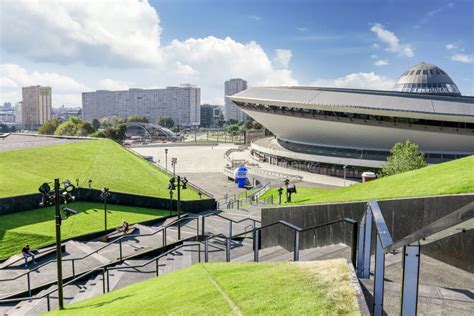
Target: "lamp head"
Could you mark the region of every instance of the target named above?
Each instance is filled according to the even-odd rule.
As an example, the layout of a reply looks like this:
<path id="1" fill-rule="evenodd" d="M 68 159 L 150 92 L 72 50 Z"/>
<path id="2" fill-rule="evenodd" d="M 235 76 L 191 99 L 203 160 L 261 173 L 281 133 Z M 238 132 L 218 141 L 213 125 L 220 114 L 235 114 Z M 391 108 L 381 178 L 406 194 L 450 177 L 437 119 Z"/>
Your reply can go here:
<path id="1" fill-rule="evenodd" d="M 48 183 L 44 183 L 38 188 L 40 189 L 38 189 L 40 193 L 45 194 L 49 193 L 51 189 Z"/>

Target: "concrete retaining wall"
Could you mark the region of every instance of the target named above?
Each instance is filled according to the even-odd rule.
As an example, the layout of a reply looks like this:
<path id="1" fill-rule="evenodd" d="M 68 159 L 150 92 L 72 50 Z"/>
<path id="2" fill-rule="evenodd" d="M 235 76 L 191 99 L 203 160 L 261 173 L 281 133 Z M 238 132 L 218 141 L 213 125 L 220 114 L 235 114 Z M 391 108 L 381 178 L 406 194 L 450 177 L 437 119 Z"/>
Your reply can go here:
<path id="1" fill-rule="evenodd" d="M 405 199 L 386 200 L 378 202 L 394 241 L 406 236 L 469 203 L 474 201 L 474 194 L 465 194 L 463 195 L 455 195 Z M 303 228 L 309 227 L 346 217 L 360 221 L 366 206 L 365 202 L 350 203 L 293 206 L 262 209 L 262 226 L 280 220 L 284 220 Z M 422 248 L 423 253 L 437 259 L 474 273 L 474 252 L 472 248 L 474 241 L 474 231 L 467 232 L 450 237 Z M 316 247 L 339 243 L 351 244 L 352 230 L 351 225 L 341 223 L 301 234 L 300 239 L 301 249 Z M 289 229 L 280 225 L 277 225 L 262 231 L 262 247 L 269 247 L 279 245 L 289 250 L 293 250 L 294 240 L 294 233 Z"/>
<path id="2" fill-rule="evenodd" d="M 114 204 L 149 208 L 153 208 L 169 210 L 169 209 L 176 210 L 177 204 L 177 200 L 172 200 L 160 198 L 145 196 L 122 193 L 112 192 L 108 200 L 108 204 Z M 39 204 L 41 200 L 41 193 L 9 197 L 0 199 L 0 215 L 4 215 L 39 208 Z M 182 211 L 187 212 L 196 212 L 216 209 L 216 203 L 214 199 L 204 199 L 198 200 L 182 201 Z M 73 194 L 77 201 L 97 202 L 102 203 L 103 201 L 100 197 L 101 190 L 83 188 L 75 188 Z"/>

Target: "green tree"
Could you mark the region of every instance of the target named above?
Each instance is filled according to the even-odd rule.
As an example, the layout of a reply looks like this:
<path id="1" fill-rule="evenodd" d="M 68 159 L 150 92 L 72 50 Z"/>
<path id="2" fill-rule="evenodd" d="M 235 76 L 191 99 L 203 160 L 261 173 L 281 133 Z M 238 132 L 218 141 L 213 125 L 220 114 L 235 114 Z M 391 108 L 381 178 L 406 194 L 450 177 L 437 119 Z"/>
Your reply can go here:
<path id="1" fill-rule="evenodd" d="M 60 125 L 60 121 L 58 119 L 54 118 L 54 119 L 49 120 L 42 125 L 39 129 L 38 132 L 39 134 L 48 135 L 54 135 L 55 132 L 58 126 Z"/>
<path id="2" fill-rule="evenodd" d="M 104 130 L 98 131 L 89 135 L 92 137 L 109 138 L 116 141 L 117 142 L 121 143 L 125 138 L 126 126 L 123 124 L 116 127 L 111 127 Z"/>
<path id="3" fill-rule="evenodd" d="M 82 121 L 82 122 L 77 125 L 77 130 L 76 135 L 79 136 L 87 136 L 95 132 L 96 130 L 92 125 L 91 123 Z"/>
<path id="4" fill-rule="evenodd" d="M 71 120 L 69 120 L 64 122 L 58 126 L 54 133 L 54 135 L 71 136 L 75 136 L 77 132 L 77 125 Z"/>
<path id="5" fill-rule="evenodd" d="M 97 130 L 100 128 L 101 124 L 99 120 L 97 119 L 93 119 L 92 121 L 92 125 L 96 131 Z"/>
<path id="6" fill-rule="evenodd" d="M 98 122 L 100 122 L 100 126 L 104 128 L 108 128 L 112 126 L 112 124 L 109 118 L 103 118 Z"/>
<path id="7" fill-rule="evenodd" d="M 122 124 L 126 123 L 126 118 L 124 118 L 117 116 L 112 116 L 111 120 L 110 118 L 111 124 L 113 127 L 117 127 Z"/>
<path id="8" fill-rule="evenodd" d="M 138 122 L 149 123 L 149 120 L 144 116 L 132 115 L 127 118 L 127 122 Z"/>
<path id="9" fill-rule="evenodd" d="M 231 125 L 238 125 L 238 121 L 234 119 L 229 119 L 228 121 L 227 119 L 226 125 L 230 126 Z"/>
<path id="10" fill-rule="evenodd" d="M 170 129 L 174 127 L 174 122 L 172 118 L 173 117 L 167 116 L 160 116 L 157 120 L 157 124 L 163 127 L 168 128 Z"/>
<path id="11" fill-rule="evenodd" d="M 235 136 L 239 134 L 240 129 L 238 125 L 234 124 L 235 125 L 229 125 L 226 129 L 226 130 L 230 135 Z"/>
<path id="12" fill-rule="evenodd" d="M 256 121 L 253 121 L 253 129 L 258 130 L 262 129 L 263 127 L 261 124 Z"/>
<path id="13" fill-rule="evenodd" d="M 403 143 L 400 142 L 395 144 L 391 151 L 390 155 L 379 173 L 380 176 L 389 176 L 401 173 L 412 170 L 415 170 L 427 166 L 424 155 L 420 150 L 418 145 L 408 140 Z"/>

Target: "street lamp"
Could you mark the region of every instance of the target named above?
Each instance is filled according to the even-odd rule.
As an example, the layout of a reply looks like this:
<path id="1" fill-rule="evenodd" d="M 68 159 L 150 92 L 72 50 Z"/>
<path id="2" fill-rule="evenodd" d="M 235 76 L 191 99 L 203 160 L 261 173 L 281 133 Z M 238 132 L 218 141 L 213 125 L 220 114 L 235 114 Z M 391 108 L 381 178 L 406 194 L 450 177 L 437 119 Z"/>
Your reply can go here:
<path id="1" fill-rule="evenodd" d="M 177 179 L 177 184 L 176 182 L 176 178 L 174 177 L 173 177 L 169 180 L 170 184 L 169 185 L 170 199 L 172 199 L 173 192 L 176 188 L 177 190 L 177 212 L 178 220 L 180 220 L 181 216 L 181 188 L 184 189 L 182 190 L 187 189 L 187 185 L 188 181 L 185 177 L 181 178 L 178 174 Z M 181 224 L 179 221 L 178 226 L 178 240 L 182 239 L 181 238 Z"/>
<path id="2" fill-rule="evenodd" d="M 281 187 L 280 186 L 278 190 L 279 200 L 279 204 L 281 204 L 281 197 L 284 189 Z"/>
<path id="3" fill-rule="evenodd" d="M 66 220 L 70 216 L 77 214 L 77 211 L 64 207 L 60 212 L 60 205 L 62 202 L 67 203 L 76 199 L 71 194 L 74 189 L 74 187 L 69 180 L 63 181 L 63 188 L 60 187 L 60 182 L 57 177 L 54 181 L 54 192 L 51 192 L 51 189 L 48 183 L 43 183 L 38 190 L 42 195 L 42 199 L 40 206 L 54 205 L 55 207 L 56 248 L 57 264 L 57 279 L 58 301 L 60 310 L 64 309 L 63 294 L 62 260 L 61 237 L 61 227 L 62 219 Z"/>
<path id="4" fill-rule="evenodd" d="M 89 179 L 88 182 L 89 188 L 91 188 L 92 183 L 92 179 Z"/>
<path id="5" fill-rule="evenodd" d="M 108 232 L 107 231 L 107 200 L 110 195 L 109 189 L 110 188 L 104 187 L 101 192 L 100 197 L 103 199 L 104 203 L 104 233 Z"/>
<path id="6" fill-rule="evenodd" d="M 168 150 L 169 149 L 165 148 L 165 170 L 167 170 L 167 158 Z"/>
<path id="7" fill-rule="evenodd" d="M 171 164 L 173 168 L 173 176 L 175 176 L 175 167 L 177 163 L 177 158 L 172 158 L 171 163 Z"/>

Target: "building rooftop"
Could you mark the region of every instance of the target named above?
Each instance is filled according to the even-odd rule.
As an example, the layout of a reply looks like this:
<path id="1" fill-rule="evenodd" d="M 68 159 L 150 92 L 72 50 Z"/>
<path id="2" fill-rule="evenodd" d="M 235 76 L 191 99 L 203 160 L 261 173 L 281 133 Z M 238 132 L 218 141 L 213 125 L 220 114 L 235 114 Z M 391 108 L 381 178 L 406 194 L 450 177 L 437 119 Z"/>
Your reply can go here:
<path id="1" fill-rule="evenodd" d="M 403 92 L 424 93 L 435 94 L 459 96 L 461 95 L 459 89 L 447 73 L 437 66 L 423 62 L 412 67 L 401 75 L 398 81 L 394 86 L 393 90 Z"/>

